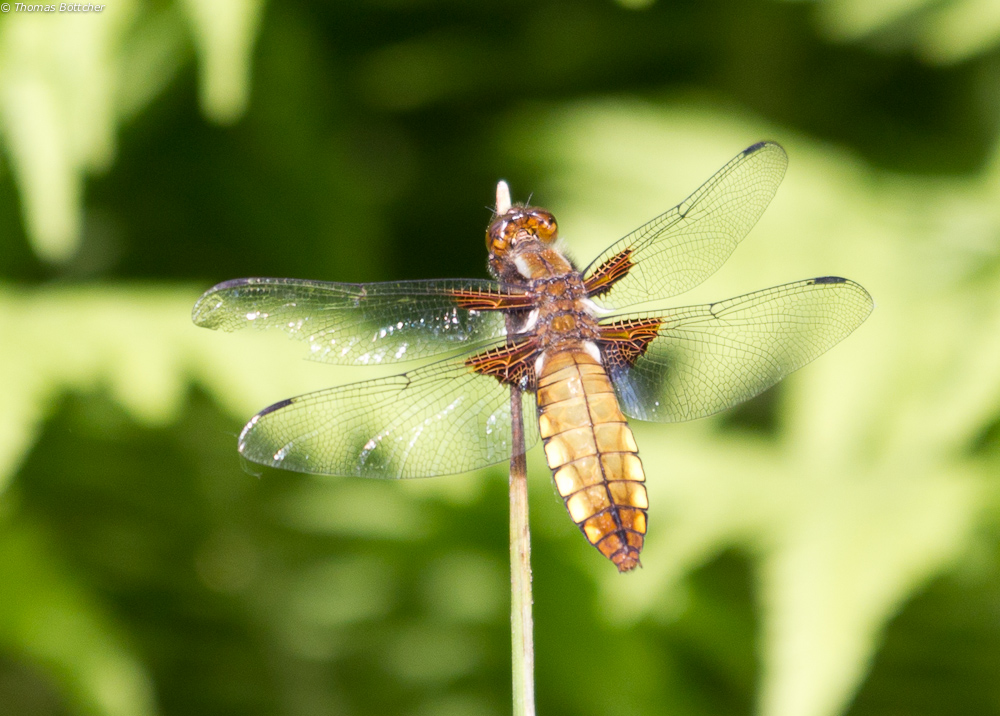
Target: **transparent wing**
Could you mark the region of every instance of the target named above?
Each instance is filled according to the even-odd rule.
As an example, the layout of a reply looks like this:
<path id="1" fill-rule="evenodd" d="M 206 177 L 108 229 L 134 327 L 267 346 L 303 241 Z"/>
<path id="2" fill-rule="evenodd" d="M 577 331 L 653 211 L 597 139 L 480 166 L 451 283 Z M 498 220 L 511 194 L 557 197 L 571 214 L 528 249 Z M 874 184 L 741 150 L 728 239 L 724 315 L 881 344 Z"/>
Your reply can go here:
<path id="1" fill-rule="evenodd" d="M 873 307 L 872 299 L 860 285 L 842 278 L 824 277 L 775 287 L 712 304 L 654 312 L 635 313 L 611 318 L 612 323 L 631 320 L 661 322 L 655 337 L 631 366 L 615 357 L 615 344 L 606 345 L 609 369 L 624 414 L 640 419 L 661 422 L 689 420 L 713 414 L 753 397 L 812 360 L 846 337 L 866 319 Z"/>
<path id="2" fill-rule="evenodd" d="M 761 141 L 740 153 L 681 204 L 651 221 L 612 245 L 587 268 L 584 275 L 592 279 L 606 263 L 626 256 L 631 265 L 620 279 L 613 283 L 597 300 L 607 306 L 623 307 L 680 294 L 698 285 L 719 269 L 758 220 L 772 199 L 783 177 L 787 164 L 787 155 L 779 144 Z"/>
<path id="3" fill-rule="evenodd" d="M 474 373 L 465 364 L 468 355 L 437 362 L 397 376 L 344 385 L 282 401 L 261 411 L 245 427 L 239 438 L 239 452 L 253 463 L 300 472 L 378 478 L 412 478 L 460 473 L 509 460 L 511 453 L 510 389 L 492 377 Z M 523 395 L 526 449 L 535 443 L 538 437 L 534 396 L 529 392 Z"/>
<path id="4" fill-rule="evenodd" d="M 505 335 L 503 311 L 471 309 L 467 306 L 500 306 L 505 297 L 496 283 L 483 280 L 439 280 L 352 284 L 277 278 L 245 278 L 221 283 L 205 293 L 194 306 L 192 319 L 199 326 L 230 331 L 249 326 L 260 328 L 280 328 L 292 337 L 308 342 L 311 359 L 337 364 L 366 365 L 422 358 L 472 346 Z"/>

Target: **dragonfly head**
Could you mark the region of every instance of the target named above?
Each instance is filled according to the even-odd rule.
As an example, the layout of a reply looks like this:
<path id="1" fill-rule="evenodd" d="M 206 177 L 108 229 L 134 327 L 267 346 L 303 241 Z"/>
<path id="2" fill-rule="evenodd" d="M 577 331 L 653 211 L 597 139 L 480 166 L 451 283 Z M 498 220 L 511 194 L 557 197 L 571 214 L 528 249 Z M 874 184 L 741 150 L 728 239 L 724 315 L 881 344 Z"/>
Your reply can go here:
<path id="1" fill-rule="evenodd" d="M 547 245 L 555 241 L 558 234 L 557 222 L 552 214 L 544 209 L 522 206 L 514 206 L 506 212 L 496 217 L 489 226 L 486 236 L 486 243 L 492 265 L 504 259 L 513 249 L 516 253 L 517 248 L 535 240 Z"/>

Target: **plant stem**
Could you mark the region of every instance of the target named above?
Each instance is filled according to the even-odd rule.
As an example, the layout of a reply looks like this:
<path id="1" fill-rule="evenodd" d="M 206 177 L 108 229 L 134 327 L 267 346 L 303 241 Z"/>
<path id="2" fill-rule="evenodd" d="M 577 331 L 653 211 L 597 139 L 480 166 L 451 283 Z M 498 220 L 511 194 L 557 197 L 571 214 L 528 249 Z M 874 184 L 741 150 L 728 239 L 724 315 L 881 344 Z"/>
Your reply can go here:
<path id="1" fill-rule="evenodd" d="M 522 413 L 521 391 L 517 386 L 511 386 L 512 449 L 509 486 L 510 492 L 510 544 L 511 590 L 512 663 L 513 675 L 513 716 L 535 716 L 534 683 L 534 659 L 529 527 L 528 522 L 528 496 Z"/>
<path id="2" fill-rule="evenodd" d="M 519 386 L 511 385 L 511 456 L 509 477 L 511 598 L 513 716 L 535 716 L 533 631 L 527 479 L 522 406 L 522 392 Z M 511 205 L 509 187 L 502 180 L 497 187 L 496 211 L 499 215 L 508 211 Z M 513 319 L 507 316 L 507 335 L 513 335 Z"/>

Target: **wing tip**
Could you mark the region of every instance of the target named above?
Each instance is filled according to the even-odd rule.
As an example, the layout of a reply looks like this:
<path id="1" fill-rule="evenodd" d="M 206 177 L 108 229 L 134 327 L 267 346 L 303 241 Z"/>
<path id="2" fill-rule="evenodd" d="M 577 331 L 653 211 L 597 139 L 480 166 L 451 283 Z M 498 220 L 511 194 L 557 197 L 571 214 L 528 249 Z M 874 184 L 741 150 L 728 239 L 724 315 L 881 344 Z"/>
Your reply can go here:
<path id="1" fill-rule="evenodd" d="M 287 279 L 253 277 L 247 278 L 230 279 L 215 285 L 203 293 L 192 308 L 192 322 L 199 327 L 214 329 L 221 328 L 227 331 L 232 331 L 238 326 L 226 321 L 226 316 L 219 312 L 226 304 L 225 293 L 243 288 L 284 283 Z"/>
<path id="2" fill-rule="evenodd" d="M 850 279 L 837 276 L 824 276 L 811 279 L 810 283 L 816 285 L 833 284 L 831 285 L 844 284 L 849 286 L 865 296 L 872 305 L 874 305 L 874 300 L 868 291 L 858 283 Z"/>
<path id="3" fill-rule="evenodd" d="M 273 404 L 263 409 L 251 419 L 251 425 L 260 419 L 269 414 L 290 405 L 294 402 L 294 398 L 288 398 Z"/>
<path id="4" fill-rule="evenodd" d="M 192 309 L 191 317 L 192 321 L 196 326 L 210 329 L 218 327 L 218 322 L 213 320 L 217 310 L 221 307 L 223 303 L 222 299 L 215 294 L 216 289 L 213 288 L 203 294 L 195 303 Z"/>
<path id="5" fill-rule="evenodd" d="M 750 155 L 767 148 L 772 148 L 776 150 L 780 150 L 783 154 L 785 152 L 782 146 L 778 143 L 771 140 L 761 140 L 743 150 L 743 155 Z"/>
<path id="6" fill-rule="evenodd" d="M 758 153 L 766 151 L 770 153 L 770 161 L 776 162 L 780 166 L 782 176 L 788 162 L 788 156 L 786 151 L 781 144 L 771 140 L 762 140 L 752 145 L 743 151 L 738 157 L 745 158 Z"/>
<path id="7" fill-rule="evenodd" d="M 216 312 L 225 305 L 225 300 L 221 294 L 226 291 L 258 281 L 260 279 L 244 279 L 233 279 L 218 283 L 203 293 L 195 303 L 191 313 L 192 322 L 197 326 L 211 329 L 218 328 L 223 324 Z"/>
<path id="8" fill-rule="evenodd" d="M 288 398 L 275 403 L 266 407 L 253 416 L 244 427 L 239 436 L 238 443 L 238 450 L 243 455 L 248 443 L 248 437 L 260 420 L 269 414 L 286 407 L 295 402 L 295 398 Z"/>
<path id="9" fill-rule="evenodd" d="M 262 418 L 294 403 L 294 398 L 282 400 L 263 409 L 251 418 L 244 427 L 239 436 L 237 448 L 241 458 L 245 463 L 251 463 L 268 467 L 273 467 L 298 471 L 304 471 L 298 467 L 284 464 L 284 455 L 280 454 L 282 450 L 275 453 L 267 445 L 268 440 L 266 435 L 262 439 L 251 440 L 252 434 Z"/>
<path id="10" fill-rule="evenodd" d="M 865 309 L 862 313 L 858 315 L 858 321 L 855 328 L 865 321 L 871 314 L 874 311 L 875 303 L 874 299 L 868 291 L 858 283 L 850 279 L 837 276 L 824 276 L 811 279 L 808 282 L 813 285 L 843 285 L 854 291 L 854 294 L 860 298 L 864 305 Z"/>

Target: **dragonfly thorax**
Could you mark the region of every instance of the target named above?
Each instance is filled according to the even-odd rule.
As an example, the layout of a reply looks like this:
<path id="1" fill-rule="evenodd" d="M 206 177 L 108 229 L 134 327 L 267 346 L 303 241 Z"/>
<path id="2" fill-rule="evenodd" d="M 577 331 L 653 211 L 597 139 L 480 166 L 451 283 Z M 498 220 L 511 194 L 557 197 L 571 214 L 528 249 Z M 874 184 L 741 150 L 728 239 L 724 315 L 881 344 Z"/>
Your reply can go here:
<path id="1" fill-rule="evenodd" d="M 573 269 L 563 275 L 531 280 L 528 291 L 537 307 L 532 313 L 533 319 L 527 327 L 537 338 L 537 343 L 542 352 L 554 348 L 558 349 L 584 341 L 596 341 L 599 336 L 598 322 L 593 312 L 582 277 Z"/>

